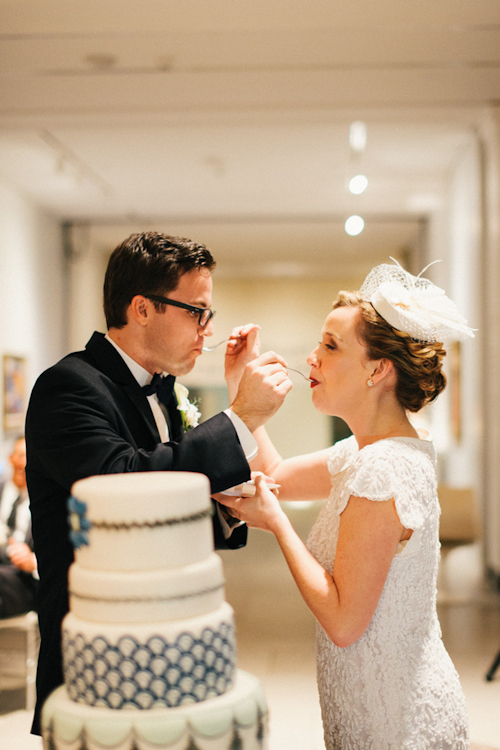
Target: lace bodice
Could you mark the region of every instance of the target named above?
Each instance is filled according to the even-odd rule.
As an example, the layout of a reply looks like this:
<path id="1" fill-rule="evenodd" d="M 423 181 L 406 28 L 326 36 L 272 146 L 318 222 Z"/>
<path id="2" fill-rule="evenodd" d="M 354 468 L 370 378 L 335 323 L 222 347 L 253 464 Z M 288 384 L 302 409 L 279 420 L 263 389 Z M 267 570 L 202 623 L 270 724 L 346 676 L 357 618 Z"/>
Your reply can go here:
<path id="1" fill-rule="evenodd" d="M 439 558 L 439 512 L 435 468 L 436 458 L 433 443 L 413 438 L 392 438 L 379 441 L 360 449 L 353 437 L 334 445 L 327 464 L 332 478 L 332 490 L 310 534 L 307 547 L 329 573 L 333 572 L 340 516 L 352 495 L 376 501 L 394 500 L 401 524 L 414 531 L 409 540 L 400 545 L 394 558 L 379 602 L 369 627 L 358 641 L 344 649 L 335 646 L 318 624 L 317 630 L 318 679 L 327 750 L 420 750 L 434 748 L 441 750 L 466 750 L 469 746 L 465 704 L 457 673 L 443 645 L 436 610 L 436 583 Z"/>

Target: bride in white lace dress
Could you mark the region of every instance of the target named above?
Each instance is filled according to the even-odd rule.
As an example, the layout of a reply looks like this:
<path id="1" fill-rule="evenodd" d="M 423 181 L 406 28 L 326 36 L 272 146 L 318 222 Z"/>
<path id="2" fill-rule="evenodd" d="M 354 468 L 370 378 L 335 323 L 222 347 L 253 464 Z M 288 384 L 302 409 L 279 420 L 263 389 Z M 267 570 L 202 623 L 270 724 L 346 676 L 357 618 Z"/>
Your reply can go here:
<path id="1" fill-rule="evenodd" d="M 299 590 L 317 620 L 317 668 L 326 750 L 466 750 L 469 746 L 465 703 L 458 675 L 444 647 L 436 612 L 436 582 L 439 557 L 439 513 L 433 444 L 417 433 L 406 415 L 436 398 L 446 383 L 440 367 L 445 353 L 441 343 L 446 337 L 472 334 L 452 303 L 428 281 L 411 276 L 398 267 L 386 266 L 374 269 L 359 293 L 341 293 L 324 325 L 320 344 L 309 356 L 313 404 L 319 411 L 344 418 L 354 435 L 324 451 L 282 461 L 262 427 L 255 435 L 260 448 L 256 466 L 281 485 L 280 500 L 328 497 L 305 547 L 262 477 L 256 479 L 258 490 L 255 498 L 221 498 L 233 515 L 276 536 Z M 267 375 L 279 387 L 287 373 L 278 365 L 268 365 Z M 256 366 L 266 364 L 266 354 L 246 366 L 240 383 L 256 375 Z"/>

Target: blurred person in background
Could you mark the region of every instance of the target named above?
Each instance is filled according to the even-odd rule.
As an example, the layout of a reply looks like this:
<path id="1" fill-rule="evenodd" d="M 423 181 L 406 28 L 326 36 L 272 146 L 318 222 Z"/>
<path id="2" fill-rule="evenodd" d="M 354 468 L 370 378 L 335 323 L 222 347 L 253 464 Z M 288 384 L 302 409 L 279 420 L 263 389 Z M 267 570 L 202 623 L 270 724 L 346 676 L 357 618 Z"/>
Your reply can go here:
<path id="1" fill-rule="evenodd" d="M 33 549 L 33 542 L 31 532 L 31 520 L 25 470 L 26 464 L 26 448 L 24 436 L 19 436 L 15 440 L 8 459 L 12 468 L 11 477 L 0 481 L 0 618 L 7 618 L 25 613 L 36 608 L 35 597 L 38 580 L 36 559 Z"/>

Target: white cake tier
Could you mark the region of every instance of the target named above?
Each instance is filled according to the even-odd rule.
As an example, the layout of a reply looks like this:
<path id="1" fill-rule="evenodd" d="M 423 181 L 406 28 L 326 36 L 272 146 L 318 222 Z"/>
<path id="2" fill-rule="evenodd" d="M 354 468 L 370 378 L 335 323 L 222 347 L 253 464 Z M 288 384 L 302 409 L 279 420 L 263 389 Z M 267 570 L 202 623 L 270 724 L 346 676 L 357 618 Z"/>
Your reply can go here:
<path id="1" fill-rule="evenodd" d="M 65 682 L 70 699 L 90 705 L 108 707 L 113 709 L 132 708 L 147 709 L 159 707 L 175 707 L 190 703 L 203 701 L 222 694 L 232 686 L 236 667 L 236 646 L 234 628 L 233 609 L 224 601 L 215 612 L 184 620 L 160 623 L 94 623 L 82 620 L 70 612 L 63 621 L 63 658 Z"/>
<path id="2" fill-rule="evenodd" d="M 90 530 L 83 535 L 88 537 L 88 546 L 82 544 L 76 552 L 76 560 L 81 567 L 99 570 L 143 570 L 185 566 L 204 559 L 213 552 L 213 539 L 208 479 L 204 475 L 187 472 L 141 472 L 137 473 L 115 474 L 91 477 L 77 482 L 72 487 L 72 495 L 87 506 L 83 517 L 92 524 Z M 81 519 L 73 512 L 71 522 L 74 529 L 80 527 Z"/>
<path id="3" fill-rule="evenodd" d="M 70 608 L 74 615 L 82 619 L 97 622 L 150 622 L 176 620 L 200 615 L 217 609 L 224 600 L 224 582 L 222 560 L 213 552 L 205 559 L 182 568 L 141 571 L 98 571 L 81 567 L 80 563 L 74 563 L 69 570 Z"/>
<path id="4" fill-rule="evenodd" d="M 64 687 L 60 687 L 50 695 L 43 707 L 42 720 L 43 748 L 48 750 L 144 750 L 185 750 L 189 747 L 201 750 L 228 750 L 233 747 L 243 750 L 267 750 L 268 744 L 267 709 L 264 695 L 257 678 L 239 669 L 234 687 L 223 695 L 204 702 L 175 709 L 157 709 L 147 712 L 128 709 L 117 711 L 78 704 L 70 700 Z"/>

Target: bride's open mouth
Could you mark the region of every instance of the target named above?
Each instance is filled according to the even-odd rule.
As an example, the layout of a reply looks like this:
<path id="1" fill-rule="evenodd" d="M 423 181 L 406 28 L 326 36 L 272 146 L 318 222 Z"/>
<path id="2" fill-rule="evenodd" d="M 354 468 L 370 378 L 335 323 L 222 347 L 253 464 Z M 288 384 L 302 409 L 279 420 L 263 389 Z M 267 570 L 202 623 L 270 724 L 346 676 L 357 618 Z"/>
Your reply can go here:
<path id="1" fill-rule="evenodd" d="M 314 378 L 310 377 L 310 387 L 313 388 L 319 385 L 319 381 L 315 380 Z"/>

